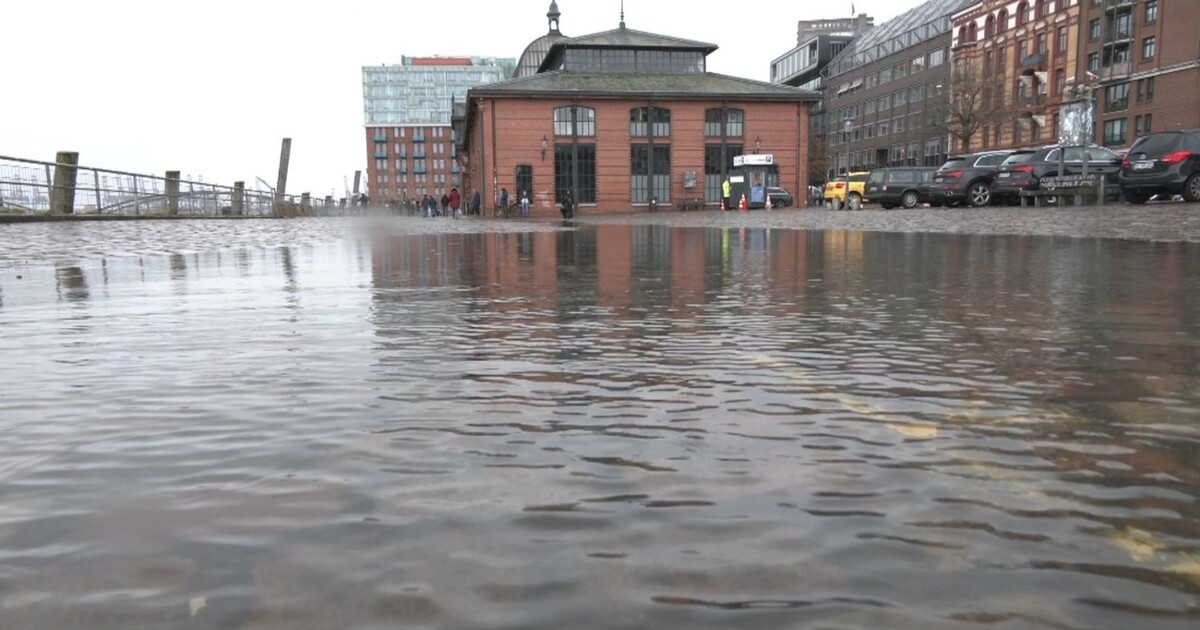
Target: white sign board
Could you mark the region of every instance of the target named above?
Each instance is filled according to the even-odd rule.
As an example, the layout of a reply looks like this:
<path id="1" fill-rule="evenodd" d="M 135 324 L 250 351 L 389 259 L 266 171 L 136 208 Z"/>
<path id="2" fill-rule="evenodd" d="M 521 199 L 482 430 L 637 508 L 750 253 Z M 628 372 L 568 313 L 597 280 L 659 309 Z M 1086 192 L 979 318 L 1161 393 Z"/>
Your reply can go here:
<path id="1" fill-rule="evenodd" d="M 1094 111 L 1094 106 L 1091 101 L 1067 103 L 1060 107 L 1058 142 L 1063 146 L 1089 146 L 1092 142 Z"/>
<path id="2" fill-rule="evenodd" d="M 734 157 L 734 167 L 737 168 L 745 166 L 769 166 L 774 164 L 773 154 L 767 154 L 759 155 L 742 155 Z"/>

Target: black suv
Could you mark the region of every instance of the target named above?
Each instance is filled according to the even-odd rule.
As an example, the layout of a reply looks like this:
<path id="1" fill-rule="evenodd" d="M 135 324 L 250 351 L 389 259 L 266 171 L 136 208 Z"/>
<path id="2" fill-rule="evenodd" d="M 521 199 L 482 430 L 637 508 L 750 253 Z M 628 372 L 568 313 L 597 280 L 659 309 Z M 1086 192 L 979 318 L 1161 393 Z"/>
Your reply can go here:
<path id="1" fill-rule="evenodd" d="M 1018 200 L 1021 190 L 1036 190 L 1043 187 L 1042 180 L 1060 175 L 1082 175 L 1085 154 L 1089 173 L 1104 176 L 1114 197 L 1117 190 L 1117 173 L 1121 161 L 1117 154 L 1102 147 L 1071 147 L 1063 149 L 1055 145 L 1032 149 L 1018 150 L 1008 157 L 1000 167 L 993 184 L 993 193 L 996 197 L 1011 200 Z M 1046 197 L 1045 201 L 1052 204 L 1058 200 L 1053 197 Z M 1063 158 L 1062 173 L 1059 166 L 1060 151 Z"/>
<path id="2" fill-rule="evenodd" d="M 934 203 L 941 202 L 948 206 L 953 207 L 961 205 L 965 202 L 973 207 L 980 207 L 988 205 L 992 202 L 992 192 L 991 188 L 998 166 L 1010 155 L 1012 151 L 990 151 L 958 156 L 952 156 L 936 172 L 929 192 Z"/>
<path id="3" fill-rule="evenodd" d="M 1143 204 L 1155 195 L 1182 195 L 1188 202 L 1200 202 L 1200 130 L 1158 132 L 1141 137 L 1132 145 L 1122 163 L 1119 179 L 1121 192 L 1130 203 Z"/>
<path id="4" fill-rule="evenodd" d="M 914 208 L 931 201 L 929 192 L 935 169 L 931 167 L 897 167 L 871 170 L 865 186 L 865 201 L 879 204 L 885 209 L 891 209 L 900 206 L 907 208 Z M 936 205 L 942 205 L 939 200 Z"/>

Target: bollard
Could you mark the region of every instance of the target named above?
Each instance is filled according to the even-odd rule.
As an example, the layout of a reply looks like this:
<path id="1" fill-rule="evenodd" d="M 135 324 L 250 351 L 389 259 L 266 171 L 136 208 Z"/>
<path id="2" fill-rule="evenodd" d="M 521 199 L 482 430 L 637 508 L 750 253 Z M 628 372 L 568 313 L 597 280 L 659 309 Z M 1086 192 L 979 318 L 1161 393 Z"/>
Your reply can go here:
<path id="1" fill-rule="evenodd" d="M 178 216 L 179 212 L 180 186 L 180 171 L 167 171 L 165 174 L 165 190 L 167 201 L 167 214 L 170 216 Z"/>
<path id="2" fill-rule="evenodd" d="M 54 171 L 50 200 L 50 212 L 56 214 L 73 214 L 76 188 L 76 177 L 79 153 L 75 152 L 58 152 L 56 158 L 56 165 Z"/>
<path id="3" fill-rule="evenodd" d="M 244 214 L 245 200 L 245 181 L 238 181 L 234 183 L 231 203 L 232 207 L 232 214 L 235 216 L 241 216 Z"/>
<path id="4" fill-rule="evenodd" d="M 302 216 L 311 216 L 311 196 L 309 192 L 304 192 L 301 196 L 301 203 L 300 203 Z"/>

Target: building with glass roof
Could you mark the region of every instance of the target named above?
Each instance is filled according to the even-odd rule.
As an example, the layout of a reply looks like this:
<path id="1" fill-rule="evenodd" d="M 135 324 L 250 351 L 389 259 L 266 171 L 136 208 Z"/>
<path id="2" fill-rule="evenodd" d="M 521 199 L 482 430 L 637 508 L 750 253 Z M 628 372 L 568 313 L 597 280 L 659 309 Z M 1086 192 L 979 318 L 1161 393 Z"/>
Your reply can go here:
<path id="1" fill-rule="evenodd" d="M 807 197 L 808 119 L 811 104 L 819 99 L 816 92 L 708 72 L 707 56 L 718 49 L 714 44 L 628 28 L 622 18 L 618 28 L 570 39 L 557 32 L 558 6 L 551 4 L 551 32 L 532 43 L 521 57 L 515 79 L 472 88 L 456 114 L 455 124 L 467 196 L 479 191 L 489 209 L 506 189 L 510 201 L 528 194 L 534 215 L 557 215 L 565 198 L 573 199 L 581 213 L 645 211 L 651 204 L 719 207 L 722 181 L 733 174 L 735 156 L 753 154 L 768 167 L 753 185 L 756 192 L 771 186 L 786 186 L 801 205 Z"/>
<path id="2" fill-rule="evenodd" d="M 946 158 L 945 102 L 949 89 L 953 15 L 980 0 L 930 0 L 868 31 L 845 48 L 823 71 L 827 82 L 824 105 L 827 114 L 826 147 L 828 176 L 886 166 L 913 165 L 940 165 Z"/>

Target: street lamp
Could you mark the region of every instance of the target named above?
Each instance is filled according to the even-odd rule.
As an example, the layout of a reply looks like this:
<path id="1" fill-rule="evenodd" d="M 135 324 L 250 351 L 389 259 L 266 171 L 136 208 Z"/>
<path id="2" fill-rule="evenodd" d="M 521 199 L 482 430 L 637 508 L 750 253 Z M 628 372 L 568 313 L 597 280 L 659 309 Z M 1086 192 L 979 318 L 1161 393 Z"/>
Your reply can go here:
<path id="1" fill-rule="evenodd" d="M 540 142 L 541 152 L 541 157 L 544 162 L 546 153 L 548 146 L 548 139 L 544 134 Z"/>
<path id="2" fill-rule="evenodd" d="M 847 151 L 846 172 L 848 173 L 853 170 L 852 159 L 853 142 L 851 133 L 852 131 L 852 121 L 848 119 L 844 121 L 844 129 L 846 142 L 847 146 L 846 151 Z"/>

